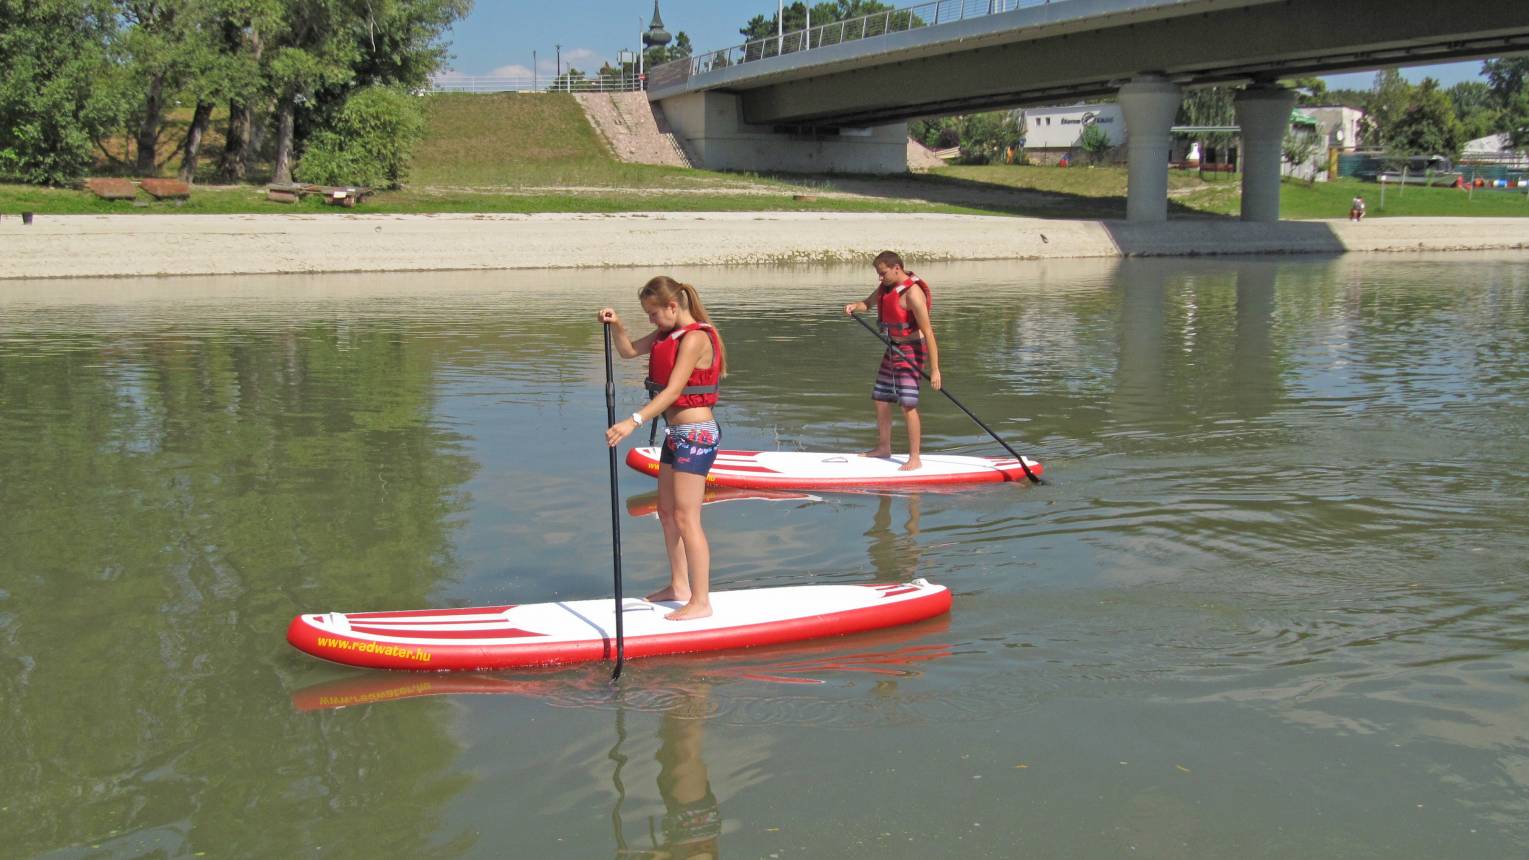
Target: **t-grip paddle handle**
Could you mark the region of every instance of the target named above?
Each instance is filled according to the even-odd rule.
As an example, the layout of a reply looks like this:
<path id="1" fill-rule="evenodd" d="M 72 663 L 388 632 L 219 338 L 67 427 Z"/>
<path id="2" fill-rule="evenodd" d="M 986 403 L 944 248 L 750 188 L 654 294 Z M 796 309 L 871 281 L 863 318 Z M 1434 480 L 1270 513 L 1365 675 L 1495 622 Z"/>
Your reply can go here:
<path id="1" fill-rule="evenodd" d="M 996 441 L 1018 461 L 1025 475 L 1032 483 L 1043 484 L 1048 483 L 1032 472 L 1026 463 L 1025 458 L 1019 454 L 945 388 L 941 386 L 938 390 L 947 397 Z M 882 332 L 873 327 L 857 313 L 849 314 L 865 328 L 881 340 L 891 349 L 898 349 L 897 345 Z M 923 378 L 932 380 L 926 370 L 920 365 L 910 360 L 910 364 L 915 364 Z"/>

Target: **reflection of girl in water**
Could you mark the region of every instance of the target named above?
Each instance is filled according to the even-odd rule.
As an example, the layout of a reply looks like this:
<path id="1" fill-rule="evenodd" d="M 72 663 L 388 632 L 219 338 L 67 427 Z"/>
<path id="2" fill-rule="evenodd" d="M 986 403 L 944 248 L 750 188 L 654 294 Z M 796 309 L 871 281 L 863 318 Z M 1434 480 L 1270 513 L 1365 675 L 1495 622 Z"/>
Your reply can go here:
<path id="1" fill-rule="evenodd" d="M 657 783 L 666 811 L 661 824 L 662 844 L 655 836 L 652 850 L 627 848 L 618 831 L 618 858 L 639 857 L 648 860 L 708 860 L 719 856 L 718 839 L 722 829 L 722 820 L 717 800 L 711 789 L 708 773 L 701 755 L 704 721 L 710 711 L 709 690 L 705 685 L 696 685 L 682 691 L 674 705 L 663 712 L 658 733 L 660 745 L 655 758 L 661 767 Z"/>

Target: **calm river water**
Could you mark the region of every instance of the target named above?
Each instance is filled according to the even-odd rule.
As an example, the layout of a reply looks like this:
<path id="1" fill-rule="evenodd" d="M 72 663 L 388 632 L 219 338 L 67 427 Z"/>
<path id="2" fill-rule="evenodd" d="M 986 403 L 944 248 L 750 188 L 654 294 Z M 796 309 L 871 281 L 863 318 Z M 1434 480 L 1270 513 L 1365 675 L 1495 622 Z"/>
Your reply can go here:
<path id="1" fill-rule="evenodd" d="M 759 651 L 633 661 L 615 687 L 607 665 L 465 677 L 356 671 L 319 662 L 285 645 L 284 626 L 299 611 L 406 608 L 603 597 L 611 588 L 600 303 L 640 320 L 634 294 L 650 271 L 471 273 L 3 284 L 0 305 L 0 854 L 50 857 L 1524 857 L 1529 830 L 1529 257 L 1351 257 L 929 265 L 946 385 L 1016 447 L 1044 461 L 1051 486 L 717 503 L 706 510 L 717 588 L 932 578 L 957 594 L 949 618 L 892 632 Z M 869 292 L 870 268 L 689 269 L 727 338 L 732 368 L 720 414 L 729 447 L 845 450 L 870 445 L 876 342 L 835 309 Z M 650 478 L 622 469 L 627 593 L 656 587 L 665 577 Z M 959 410 L 925 390 L 926 451 L 993 453 L 999 450 Z M 620 411 L 639 405 L 642 365 L 620 364 Z"/>

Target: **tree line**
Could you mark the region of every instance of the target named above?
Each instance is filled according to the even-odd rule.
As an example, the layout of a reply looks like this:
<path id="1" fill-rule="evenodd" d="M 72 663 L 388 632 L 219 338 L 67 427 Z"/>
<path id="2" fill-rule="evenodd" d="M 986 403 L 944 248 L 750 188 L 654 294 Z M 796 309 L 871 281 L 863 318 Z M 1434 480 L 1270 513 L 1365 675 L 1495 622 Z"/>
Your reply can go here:
<path id="1" fill-rule="evenodd" d="M 410 146 L 423 133 L 423 113 L 413 95 L 445 60 L 444 30 L 468 13 L 472 0 L 0 0 L 0 177 L 53 185 L 72 182 L 101 161 L 120 171 L 152 176 L 178 156 L 180 178 L 191 182 L 204 172 L 227 182 L 249 179 L 259 164 L 270 164 L 274 183 L 298 179 L 395 186 L 401 179 Z M 190 107 L 192 116 L 168 155 L 163 154 L 170 113 L 178 106 Z M 215 114 L 223 112 L 223 148 L 214 154 L 202 151 Z M 126 140 L 120 153 L 107 143 Z M 204 171 L 203 156 L 217 160 Z"/>

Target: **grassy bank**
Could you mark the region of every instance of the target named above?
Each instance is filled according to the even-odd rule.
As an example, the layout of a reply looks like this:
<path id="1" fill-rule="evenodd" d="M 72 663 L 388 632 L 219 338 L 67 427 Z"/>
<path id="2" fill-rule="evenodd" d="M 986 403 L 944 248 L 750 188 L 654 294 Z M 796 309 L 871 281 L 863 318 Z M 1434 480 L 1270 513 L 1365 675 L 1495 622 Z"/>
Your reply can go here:
<path id="1" fill-rule="evenodd" d="M 0 213 L 81 214 L 164 212 L 223 214 L 314 212 L 431 213 L 491 213 L 669 211 L 794 211 L 1000 214 L 1059 219 L 1123 219 L 1128 172 L 1122 167 L 1066 168 L 1006 165 L 954 166 L 902 177 L 791 176 L 742 174 L 623 163 L 612 156 L 571 95 L 506 93 L 500 94 L 437 94 L 424 99 L 428 132 L 416 150 L 405 189 L 372 195 L 358 210 L 335 209 L 312 197 L 294 205 L 269 202 L 262 186 L 197 184 L 188 201 L 104 201 L 85 191 L 0 183 Z M 1382 207 L 1379 185 L 1347 180 L 1331 183 L 1286 182 L 1282 196 L 1282 216 L 1288 219 L 1343 218 L 1355 193 L 1367 196 L 1370 216 L 1529 216 L 1529 203 L 1521 193 L 1430 188 L 1389 189 Z M 1239 176 L 1169 171 L 1169 215 L 1173 219 L 1235 217 L 1240 203 Z M 208 173 L 219 145 L 221 125 L 215 121 L 202 162 Z M 122 141 L 117 161 L 102 164 L 103 173 L 120 173 L 129 154 Z M 165 173 L 176 168 L 173 146 L 163 152 Z M 168 139 L 182 132 L 173 116 Z"/>

